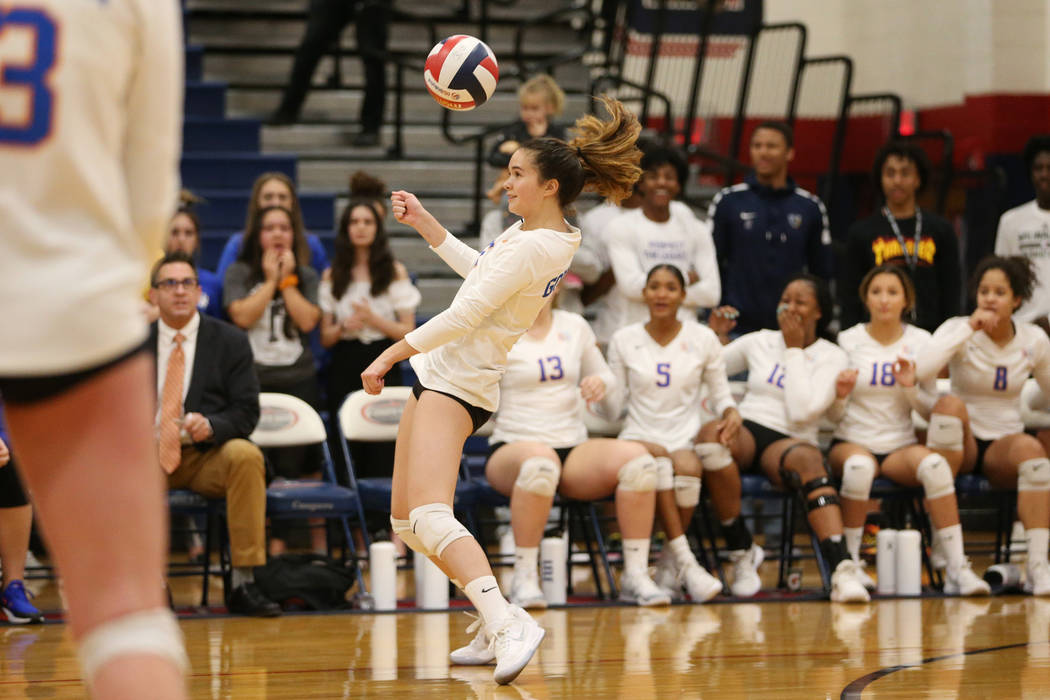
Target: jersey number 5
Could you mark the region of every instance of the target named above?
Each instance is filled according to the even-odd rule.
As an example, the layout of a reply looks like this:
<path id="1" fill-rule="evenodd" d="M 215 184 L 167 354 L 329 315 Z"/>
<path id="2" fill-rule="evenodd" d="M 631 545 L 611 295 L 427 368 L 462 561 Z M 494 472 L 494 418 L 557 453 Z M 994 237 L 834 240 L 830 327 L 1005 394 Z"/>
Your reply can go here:
<path id="1" fill-rule="evenodd" d="M 6 11 L 0 6 L 0 99 L 0 116 L 0 145 L 25 146 L 36 146 L 46 139 L 51 131 L 53 115 L 53 93 L 46 82 L 56 60 L 58 30 L 55 21 L 43 10 L 16 6 Z"/>

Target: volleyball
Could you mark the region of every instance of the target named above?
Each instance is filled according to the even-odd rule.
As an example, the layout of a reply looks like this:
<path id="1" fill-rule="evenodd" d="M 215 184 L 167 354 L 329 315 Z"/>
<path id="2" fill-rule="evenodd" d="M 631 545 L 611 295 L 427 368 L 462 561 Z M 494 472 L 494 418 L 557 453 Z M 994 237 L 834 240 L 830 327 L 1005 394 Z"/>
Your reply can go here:
<path id="1" fill-rule="evenodd" d="M 443 40 L 433 47 L 425 62 L 424 78 L 427 89 L 433 98 L 442 106 L 448 109 L 460 111 L 470 110 L 485 103 L 492 94 L 498 81 L 498 65 L 495 57 L 488 45 L 473 36 L 465 35 L 453 35 Z"/>

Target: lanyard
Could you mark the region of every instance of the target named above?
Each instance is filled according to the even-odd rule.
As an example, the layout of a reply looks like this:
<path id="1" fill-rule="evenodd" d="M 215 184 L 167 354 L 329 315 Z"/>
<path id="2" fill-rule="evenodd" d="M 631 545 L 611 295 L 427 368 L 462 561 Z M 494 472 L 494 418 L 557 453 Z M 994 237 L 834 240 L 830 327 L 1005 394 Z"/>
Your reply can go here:
<path id="1" fill-rule="evenodd" d="M 884 206 L 881 211 L 887 219 L 893 232 L 902 248 L 902 253 L 909 269 L 913 274 L 917 266 L 919 253 L 919 248 L 922 236 L 922 218 L 921 209 L 916 207 L 916 218 L 914 238 L 914 246 L 913 255 L 909 255 L 905 240 L 900 231 L 897 221 L 888 208 Z"/>

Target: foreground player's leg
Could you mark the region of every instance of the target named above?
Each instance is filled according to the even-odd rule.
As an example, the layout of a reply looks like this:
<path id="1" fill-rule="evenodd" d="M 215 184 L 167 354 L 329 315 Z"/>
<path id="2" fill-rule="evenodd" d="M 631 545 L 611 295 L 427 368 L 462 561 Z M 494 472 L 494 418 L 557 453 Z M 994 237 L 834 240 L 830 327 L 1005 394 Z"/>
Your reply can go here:
<path id="1" fill-rule="evenodd" d="M 159 700 L 185 698 L 183 674 L 187 663 L 180 632 L 164 598 L 162 584 L 167 553 L 166 530 L 168 511 L 152 433 L 154 371 L 150 359 L 141 354 L 92 377 L 52 398 L 25 404 L 9 404 L 7 416 L 28 489 L 33 493 L 50 549 L 63 579 L 72 634 L 78 645 L 84 677 L 95 697 L 134 700 L 147 697 Z"/>

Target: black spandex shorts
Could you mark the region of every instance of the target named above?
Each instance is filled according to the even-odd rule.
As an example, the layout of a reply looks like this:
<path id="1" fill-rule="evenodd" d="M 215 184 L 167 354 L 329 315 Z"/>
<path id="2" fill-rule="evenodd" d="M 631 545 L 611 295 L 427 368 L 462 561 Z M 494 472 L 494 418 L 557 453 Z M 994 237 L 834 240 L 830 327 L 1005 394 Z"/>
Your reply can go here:
<path id="1" fill-rule="evenodd" d="M 880 453 L 872 453 L 875 460 L 878 465 L 881 465 L 884 460 L 888 457 L 890 453 L 878 454 Z M 829 450 L 839 444 L 847 441 L 837 438 L 832 438 L 829 448 Z"/>
<path id="2" fill-rule="evenodd" d="M 6 403 L 31 403 L 51 398 L 70 390 L 79 384 L 131 358 L 146 349 L 148 340 L 121 355 L 92 368 L 71 373 L 25 377 L 0 377 L 0 393 Z"/>
<path id="3" fill-rule="evenodd" d="M 28 504 L 27 498 L 16 469 L 15 460 L 11 459 L 9 463 L 3 467 L 0 467 L 0 508 L 4 509 L 24 506 Z"/>
<path id="4" fill-rule="evenodd" d="M 791 438 L 790 436 L 769 428 L 750 420 L 744 419 L 742 425 L 749 430 L 754 438 L 756 447 L 752 467 L 759 465 L 762 456 L 766 449 L 773 443 L 779 440 Z"/>
<path id="5" fill-rule="evenodd" d="M 561 463 L 564 464 L 567 457 L 574 447 L 564 447 L 560 448 L 553 448 Z M 489 458 L 496 450 L 509 443 L 502 442 L 498 442 L 496 443 L 491 443 L 489 447 Z"/>
<path id="6" fill-rule="evenodd" d="M 986 440 L 975 437 L 977 452 L 976 461 L 974 467 L 973 474 L 983 474 L 983 461 L 987 451 L 994 440 Z"/>
<path id="7" fill-rule="evenodd" d="M 446 392 L 430 389 L 425 387 L 418 381 L 413 387 L 412 392 L 416 399 L 419 399 L 423 391 L 429 391 L 446 396 L 454 400 L 464 407 L 471 419 L 473 424 L 473 429 L 475 432 L 483 425 L 487 422 L 492 415 L 492 412 L 470 404 L 462 399 Z"/>

